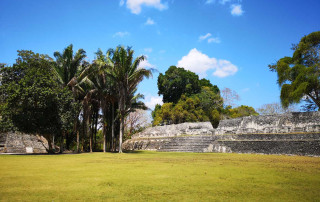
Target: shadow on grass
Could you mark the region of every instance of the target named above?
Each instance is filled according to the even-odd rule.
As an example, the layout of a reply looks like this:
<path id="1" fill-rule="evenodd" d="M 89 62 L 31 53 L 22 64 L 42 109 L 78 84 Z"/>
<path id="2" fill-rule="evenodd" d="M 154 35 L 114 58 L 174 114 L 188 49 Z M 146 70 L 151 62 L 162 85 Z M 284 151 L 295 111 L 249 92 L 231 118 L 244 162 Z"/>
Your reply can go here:
<path id="1" fill-rule="evenodd" d="M 100 151 L 98 152 L 83 152 L 75 153 L 77 152 L 71 153 L 0 153 L 0 155 L 13 155 L 30 156 L 40 156 L 45 155 L 43 156 L 52 155 L 74 155 L 83 154 L 104 153 Z M 149 152 L 141 151 L 123 151 L 123 153 L 130 154 L 145 154 Z M 109 151 L 105 153 L 118 154 L 120 153 L 117 151 Z"/>
<path id="2" fill-rule="evenodd" d="M 149 152 L 141 151 L 135 151 L 137 150 L 132 151 L 128 150 L 129 151 L 123 151 L 123 153 L 126 153 L 131 154 L 129 153 L 136 154 L 145 154 Z M 114 153 L 119 153 L 117 152 L 116 152 Z"/>

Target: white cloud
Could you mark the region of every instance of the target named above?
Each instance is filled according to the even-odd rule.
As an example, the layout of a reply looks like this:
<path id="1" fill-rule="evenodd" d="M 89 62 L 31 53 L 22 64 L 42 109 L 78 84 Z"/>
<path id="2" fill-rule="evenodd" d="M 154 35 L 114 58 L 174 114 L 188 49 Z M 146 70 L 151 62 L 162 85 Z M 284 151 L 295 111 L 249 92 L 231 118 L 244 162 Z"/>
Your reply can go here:
<path id="1" fill-rule="evenodd" d="M 229 61 L 225 60 L 219 60 L 218 64 L 216 68 L 216 70 L 213 74 L 213 75 L 221 78 L 233 75 L 238 71 L 238 68 Z"/>
<path id="2" fill-rule="evenodd" d="M 223 5 L 226 3 L 230 2 L 232 0 L 220 0 L 219 3 Z"/>
<path id="3" fill-rule="evenodd" d="M 150 18 L 149 17 L 145 23 L 145 25 L 154 25 L 155 24 L 154 20 L 153 20 Z"/>
<path id="4" fill-rule="evenodd" d="M 127 36 L 131 34 L 128 32 L 118 32 L 114 34 L 113 37 L 122 37 L 120 38 Z"/>
<path id="5" fill-rule="evenodd" d="M 156 104 L 160 104 L 161 105 L 163 104 L 162 99 L 162 97 L 158 96 L 146 96 L 145 103 L 148 108 L 153 110 L 154 109 Z"/>
<path id="6" fill-rule="evenodd" d="M 219 3 L 223 5 L 226 3 L 230 2 L 232 0 L 219 0 Z M 206 0 L 205 4 L 211 4 L 216 2 L 216 0 Z"/>
<path id="7" fill-rule="evenodd" d="M 221 41 L 219 37 L 214 37 L 210 38 L 207 40 L 209 44 L 210 43 L 220 43 Z"/>
<path id="8" fill-rule="evenodd" d="M 207 40 L 208 43 L 219 43 L 221 42 L 219 38 L 220 37 L 210 37 L 213 35 L 210 33 L 206 33 L 208 34 L 202 35 L 199 37 L 199 41 Z"/>
<path id="9" fill-rule="evenodd" d="M 231 13 L 234 16 L 240 16 L 245 12 L 242 9 L 241 0 L 238 0 L 238 3 L 231 4 L 232 2 L 236 1 L 234 0 L 218 0 L 219 4 L 224 5 L 228 3 L 229 4 L 230 2 L 231 6 L 230 5 Z M 216 0 L 206 0 L 205 4 L 214 4 L 218 1 Z"/>
<path id="10" fill-rule="evenodd" d="M 152 48 L 144 48 L 144 52 L 150 53 L 154 50 Z"/>
<path id="11" fill-rule="evenodd" d="M 233 75 L 238 71 L 238 68 L 230 62 L 226 60 L 217 59 L 215 58 L 211 58 L 207 55 L 202 53 L 195 48 L 188 53 L 188 55 L 184 56 L 178 61 L 177 65 L 178 67 L 182 67 L 189 70 L 199 74 L 200 77 L 206 77 L 206 72 L 211 69 L 214 70 L 213 75 L 219 77 L 224 77 L 228 76 Z"/>
<path id="12" fill-rule="evenodd" d="M 212 36 L 211 33 L 207 33 L 207 34 L 199 37 L 200 42 L 201 41 L 206 39 L 211 36 Z"/>
<path id="13" fill-rule="evenodd" d="M 141 7 L 142 5 L 150 7 L 153 7 L 161 11 L 162 10 L 166 9 L 169 7 L 165 4 L 163 4 L 162 5 L 161 0 L 127 0 L 126 5 L 131 11 L 131 12 L 135 14 L 139 14 L 141 11 Z"/>
<path id="14" fill-rule="evenodd" d="M 124 5 L 124 0 L 120 0 L 119 5 L 122 6 Z"/>
<path id="15" fill-rule="evenodd" d="M 149 57 L 146 56 L 145 60 L 141 61 L 139 65 L 139 68 L 155 68 L 155 65 L 149 63 L 148 59 L 147 58 Z"/>
<path id="16" fill-rule="evenodd" d="M 245 12 L 242 10 L 242 6 L 239 4 L 232 4 L 231 7 L 231 14 L 234 16 L 240 16 Z"/>
<path id="17" fill-rule="evenodd" d="M 215 0 L 208 0 L 204 3 L 208 4 L 215 3 Z"/>

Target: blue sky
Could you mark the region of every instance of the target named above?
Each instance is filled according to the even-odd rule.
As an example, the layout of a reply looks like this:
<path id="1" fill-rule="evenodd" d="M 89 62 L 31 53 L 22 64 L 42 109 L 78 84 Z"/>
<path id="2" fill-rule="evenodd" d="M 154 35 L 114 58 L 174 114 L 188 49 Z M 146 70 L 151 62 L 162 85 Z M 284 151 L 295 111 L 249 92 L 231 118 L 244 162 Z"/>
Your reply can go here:
<path id="1" fill-rule="evenodd" d="M 268 65 L 275 62 L 282 57 L 292 55 L 291 45 L 299 42 L 300 38 L 314 31 L 320 31 L 320 0 L 314 0 L 188 0 L 95 0 L 91 1 L 77 0 L 28 0 L 0 0 L 0 62 L 4 63 L 13 64 L 17 56 L 17 50 L 24 49 L 53 56 L 53 51 L 61 51 L 72 42 L 75 50 L 82 48 L 87 52 L 87 60 L 92 61 L 97 48 L 101 48 L 104 52 L 119 45 L 132 46 L 137 56 L 144 54 L 149 59 L 142 64 L 148 68 L 156 68 L 159 73 L 154 73 L 154 78 L 142 82 L 139 86 L 139 91 L 145 95 L 147 104 L 151 107 L 162 99 L 158 97 L 157 80 L 158 74 L 163 73 L 172 65 L 178 65 L 197 73 L 202 77 L 208 79 L 222 90 L 227 87 L 238 92 L 241 99 L 237 104 L 249 105 L 257 108 L 262 105 L 279 101 L 279 88 L 276 84 L 276 74 L 269 71 Z"/>

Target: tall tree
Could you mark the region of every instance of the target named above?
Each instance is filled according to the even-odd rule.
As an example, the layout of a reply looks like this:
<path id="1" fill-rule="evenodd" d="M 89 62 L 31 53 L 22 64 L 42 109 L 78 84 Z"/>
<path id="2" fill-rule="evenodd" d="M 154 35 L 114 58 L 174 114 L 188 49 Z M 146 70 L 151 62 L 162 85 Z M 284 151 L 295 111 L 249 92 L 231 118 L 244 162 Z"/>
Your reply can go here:
<path id="1" fill-rule="evenodd" d="M 119 153 L 122 153 L 122 140 L 124 132 L 124 123 L 127 112 L 131 110 L 131 106 L 132 102 L 128 99 L 136 89 L 137 86 L 145 77 L 148 78 L 153 75 L 152 74 L 151 70 L 139 67 L 140 62 L 146 58 L 143 55 L 134 59 L 133 58 L 134 51 L 129 47 L 125 48 L 123 46 L 119 46 L 115 49 L 108 49 L 107 56 L 112 63 L 110 70 L 107 74 L 116 82 L 118 89 L 118 96 L 119 108 L 120 124 L 119 147 Z"/>
<path id="2" fill-rule="evenodd" d="M 198 93 L 201 91 L 201 87 L 199 81 L 199 76 L 194 73 L 188 70 L 174 66 L 170 66 L 168 70 L 163 75 L 161 72 L 158 78 L 158 89 L 159 89 L 158 93 L 159 95 L 163 95 L 163 102 L 165 103 L 170 102 L 177 103 L 182 95 L 185 94 L 188 96 Z"/>
<path id="3" fill-rule="evenodd" d="M 56 63 L 55 68 L 58 80 L 60 84 L 64 87 L 66 87 L 70 81 L 78 75 L 85 66 L 86 62 L 84 60 L 86 56 L 86 52 L 82 49 L 79 49 L 74 55 L 73 47 L 74 46 L 71 44 L 65 48 L 61 53 L 57 51 L 53 53 L 56 59 Z M 77 114 L 72 122 L 71 121 L 70 127 L 73 128 L 73 133 L 77 133 L 77 141 L 79 141 L 79 127 L 77 126 L 78 122 L 78 118 L 80 111 L 80 107 Z M 79 91 L 77 91 L 75 87 L 70 87 L 70 90 L 72 90 L 75 102 L 76 100 L 80 102 L 79 98 L 82 96 L 79 96 Z M 79 142 L 77 142 L 77 151 L 79 151 Z M 61 144 L 61 153 L 63 148 L 62 149 L 63 144 Z M 62 133 L 66 135 L 66 130 Z M 63 136 L 62 138 L 64 138 L 64 135 Z"/>
<path id="4" fill-rule="evenodd" d="M 67 125 L 70 119 L 73 115 L 73 110 L 74 106 L 71 92 L 65 88 L 58 86 L 54 72 L 54 63 L 52 59 L 45 55 L 36 54 L 31 51 L 19 51 L 18 58 L 13 66 L 2 69 L 3 75 L 1 82 L 1 90 L 3 90 L 3 98 L 6 103 L 3 115 L 9 115 L 15 128 L 20 131 L 31 133 L 44 135 L 48 141 L 49 145 L 48 152 L 53 152 L 53 150 L 51 142 L 53 135 L 61 134 L 61 132 Z"/>
<path id="5" fill-rule="evenodd" d="M 64 49 L 61 53 L 57 51 L 55 53 L 54 51 L 54 56 L 56 59 L 56 70 L 59 76 L 59 80 L 63 86 L 67 86 L 68 83 L 81 71 L 82 67 L 82 65 L 86 56 L 86 52 L 82 49 L 80 49 L 74 54 L 73 50 L 73 46 L 71 43 L 69 46 Z"/>
<path id="6" fill-rule="evenodd" d="M 96 87 L 98 93 L 100 97 L 101 107 L 103 114 L 102 126 L 103 138 L 104 136 L 103 145 L 103 151 L 106 152 L 107 148 L 107 132 L 106 128 L 111 126 L 111 150 L 114 151 L 115 149 L 115 124 L 116 120 L 115 113 L 115 107 L 118 101 L 117 98 L 117 94 L 118 94 L 116 85 L 115 81 L 108 76 L 108 72 L 112 71 L 112 63 L 111 59 L 104 55 L 100 48 L 95 54 L 97 58 L 94 62 L 94 67 L 96 67 L 96 78 L 92 80 L 97 82 Z M 111 120 L 109 115 L 109 114 L 111 114 Z"/>
<path id="7" fill-rule="evenodd" d="M 278 60 L 276 64 L 269 65 L 270 70 L 277 73 L 278 79 L 277 83 L 281 88 L 281 93 L 280 97 L 281 101 L 283 107 L 287 108 L 291 104 L 298 103 L 305 98 L 307 100 L 307 104 L 306 108 L 312 109 L 316 109 L 320 110 L 320 30 L 303 37 L 297 45 L 293 46 L 294 53 L 293 53 L 292 57 L 285 57 Z"/>

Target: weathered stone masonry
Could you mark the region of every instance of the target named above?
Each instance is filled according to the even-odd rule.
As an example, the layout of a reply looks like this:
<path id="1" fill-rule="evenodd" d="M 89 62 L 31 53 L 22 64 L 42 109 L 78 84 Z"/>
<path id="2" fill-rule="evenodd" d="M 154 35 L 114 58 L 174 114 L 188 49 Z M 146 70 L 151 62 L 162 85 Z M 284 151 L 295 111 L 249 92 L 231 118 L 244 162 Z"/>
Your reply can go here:
<path id="1" fill-rule="evenodd" d="M 0 133 L 0 153 L 45 153 L 47 152 L 46 148 L 48 148 L 48 144 L 47 140 L 43 137 L 42 136 L 32 135 L 16 132 L 10 132 L 8 133 Z"/>
<path id="2" fill-rule="evenodd" d="M 320 156 L 320 112 L 309 112 L 307 113 L 291 113 L 283 115 L 261 116 L 252 116 L 234 119 L 222 120 L 217 129 L 213 129 L 209 122 L 199 123 L 187 123 L 165 126 L 160 126 L 149 128 L 138 134 L 134 135 L 132 139 L 125 142 L 124 147 L 128 150 L 146 150 L 169 151 L 192 152 L 225 152 L 248 153 L 281 154 L 309 155 L 316 156 Z"/>

